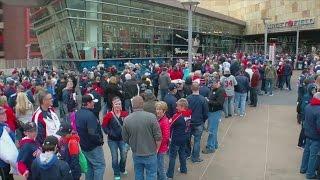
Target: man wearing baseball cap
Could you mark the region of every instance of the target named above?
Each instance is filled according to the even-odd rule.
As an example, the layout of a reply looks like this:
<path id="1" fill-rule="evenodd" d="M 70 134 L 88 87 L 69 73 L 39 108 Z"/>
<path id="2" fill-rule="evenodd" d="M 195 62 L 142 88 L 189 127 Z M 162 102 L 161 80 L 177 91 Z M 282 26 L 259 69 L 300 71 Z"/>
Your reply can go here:
<path id="1" fill-rule="evenodd" d="M 104 142 L 103 141 L 103 136 L 100 122 L 93 112 L 94 106 L 97 101 L 91 94 L 82 96 L 82 108 L 76 112 L 76 126 L 80 139 L 80 144 L 82 151 L 86 157 L 88 161 L 88 171 L 86 174 L 86 179 L 103 180 L 105 169 L 105 163 L 104 154 L 102 146 Z"/>

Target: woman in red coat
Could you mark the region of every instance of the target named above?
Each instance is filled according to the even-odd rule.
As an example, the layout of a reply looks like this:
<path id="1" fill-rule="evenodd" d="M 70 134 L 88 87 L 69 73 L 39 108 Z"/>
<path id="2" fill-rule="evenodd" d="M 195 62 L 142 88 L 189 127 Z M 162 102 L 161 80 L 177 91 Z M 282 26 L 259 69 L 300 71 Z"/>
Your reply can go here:
<path id="1" fill-rule="evenodd" d="M 6 123 L 12 132 L 15 132 L 17 128 L 17 119 L 14 112 L 12 108 L 8 105 L 7 100 L 5 96 L 1 96 L 0 99 L 0 106 L 4 108 L 6 110 L 5 114 L 6 112 L 7 119 Z"/>
<path id="2" fill-rule="evenodd" d="M 166 174 L 164 162 L 164 157 L 169 148 L 170 127 L 170 124 L 168 119 L 165 114 L 168 108 L 167 104 L 163 101 L 162 101 L 155 103 L 156 109 L 156 113 L 157 117 L 160 127 L 162 135 L 162 139 L 161 144 L 159 148 L 157 156 L 158 162 L 158 179 L 166 179 Z"/>

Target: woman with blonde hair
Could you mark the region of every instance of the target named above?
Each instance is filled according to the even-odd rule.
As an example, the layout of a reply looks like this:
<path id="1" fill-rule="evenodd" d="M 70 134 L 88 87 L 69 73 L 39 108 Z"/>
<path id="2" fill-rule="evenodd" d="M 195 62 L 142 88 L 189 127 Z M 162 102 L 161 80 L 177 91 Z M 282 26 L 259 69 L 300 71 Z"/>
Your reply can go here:
<path id="1" fill-rule="evenodd" d="M 33 107 L 32 103 L 28 100 L 28 98 L 25 93 L 21 92 L 20 91 L 17 95 L 15 110 L 18 121 L 19 121 L 25 124 L 26 123 L 31 121 L 33 112 Z"/>
<path id="2" fill-rule="evenodd" d="M 24 135 L 23 132 L 23 125 L 29 122 L 31 122 L 33 113 L 33 106 L 31 102 L 28 99 L 27 95 L 23 92 L 19 92 L 17 95 L 15 110 L 16 114 L 18 128 L 16 130 L 16 138 L 18 141 L 22 139 Z"/>

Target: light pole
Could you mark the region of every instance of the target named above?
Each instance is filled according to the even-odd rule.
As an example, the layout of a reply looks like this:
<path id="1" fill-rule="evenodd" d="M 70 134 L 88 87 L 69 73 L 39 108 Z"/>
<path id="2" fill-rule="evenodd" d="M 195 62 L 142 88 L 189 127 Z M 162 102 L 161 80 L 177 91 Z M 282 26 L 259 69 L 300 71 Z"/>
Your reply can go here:
<path id="1" fill-rule="evenodd" d="M 268 31 L 268 27 L 266 21 L 271 19 L 268 17 L 266 17 L 262 19 L 263 21 L 263 23 L 265 27 L 264 42 L 264 59 L 266 62 L 267 52 L 267 43 Z"/>
<path id="2" fill-rule="evenodd" d="M 297 25 L 297 29 L 296 34 L 297 32 L 296 37 L 296 58 L 294 66 L 296 66 L 293 68 L 297 68 L 298 61 L 299 49 L 299 36 L 300 28 L 300 24 Z"/>
<path id="3" fill-rule="evenodd" d="M 188 61 L 190 72 L 192 71 L 193 54 L 192 53 L 192 42 L 193 44 L 192 37 L 193 28 L 192 21 L 192 17 L 193 11 L 195 11 L 198 5 L 199 4 L 200 4 L 199 0 L 181 0 L 181 4 L 188 10 Z"/>

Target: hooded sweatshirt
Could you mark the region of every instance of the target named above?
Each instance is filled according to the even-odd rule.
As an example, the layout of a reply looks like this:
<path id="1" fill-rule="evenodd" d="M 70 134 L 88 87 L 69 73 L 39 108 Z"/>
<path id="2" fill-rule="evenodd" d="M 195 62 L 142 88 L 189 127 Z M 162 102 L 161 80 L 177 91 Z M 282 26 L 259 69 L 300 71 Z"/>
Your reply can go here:
<path id="1" fill-rule="evenodd" d="M 31 169 L 32 175 L 32 179 L 35 180 L 73 180 L 73 178 L 69 165 L 64 161 L 58 159 L 57 155 L 52 152 L 45 152 L 39 155 L 39 157 L 33 161 Z"/>
<path id="2" fill-rule="evenodd" d="M 303 126 L 305 133 L 306 137 L 313 140 L 320 141 L 320 100 L 315 98 L 312 98 L 310 102 L 311 103 L 307 105 L 305 109 L 305 113 L 304 126 Z"/>

